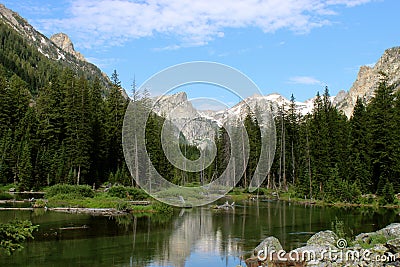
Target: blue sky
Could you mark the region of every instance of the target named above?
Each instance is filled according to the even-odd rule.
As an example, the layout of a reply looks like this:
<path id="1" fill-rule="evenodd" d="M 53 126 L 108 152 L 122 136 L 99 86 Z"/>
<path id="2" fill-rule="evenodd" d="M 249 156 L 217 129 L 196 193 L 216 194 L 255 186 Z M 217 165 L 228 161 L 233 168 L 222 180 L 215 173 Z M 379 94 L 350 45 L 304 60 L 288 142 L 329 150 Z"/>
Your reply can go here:
<path id="1" fill-rule="evenodd" d="M 241 71 L 254 81 L 265 95 L 276 91 L 288 98 L 293 93 L 298 101 L 303 101 L 312 97 L 328 84 L 332 96 L 342 89 L 348 90 L 356 78 L 359 66 L 374 64 L 387 48 L 400 45 L 400 24 L 397 20 L 400 1 L 394 0 L 245 0 L 238 1 L 222 0 L 185 1 L 181 0 L 141 0 L 137 1 L 125 0 L 90 0 L 28 1 L 2 0 L 3 4 L 17 12 L 48 37 L 57 32 L 67 33 L 74 43 L 76 50 L 82 53 L 91 62 L 99 66 L 109 76 L 115 68 L 119 74 L 124 88 L 129 89 L 135 76 L 138 86 L 159 71 L 172 65 L 190 61 L 213 61 L 229 65 Z M 211 87 L 196 87 L 195 97 L 205 93 L 231 105 L 237 100 Z"/>

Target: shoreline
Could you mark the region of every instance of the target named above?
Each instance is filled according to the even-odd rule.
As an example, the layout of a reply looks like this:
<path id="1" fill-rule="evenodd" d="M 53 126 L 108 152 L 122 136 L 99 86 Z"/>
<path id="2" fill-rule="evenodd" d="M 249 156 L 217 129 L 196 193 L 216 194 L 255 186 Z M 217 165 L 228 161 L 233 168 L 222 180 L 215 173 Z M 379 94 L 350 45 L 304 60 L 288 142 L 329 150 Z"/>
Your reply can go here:
<path id="1" fill-rule="evenodd" d="M 241 193 L 239 194 L 227 194 L 225 197 L 229 198 L 235 201 L 256 200 L 283 201 L 290 203 L 302 204 L 307 205 L 323 206 L 338 207 L 358 207 L 375 208 L 379 208 L 396 209 L 400 208 L 400 205 L 392 204 L 384 205 L 380 205 L 376 202 L 370 204 L 364 203 L 357 203 L 339 202 L 329 203 L 331 202 L 326 202 L 322 200 L 311 199 L 292 198 L 289 196 L 284 195 L 284 196 L 277 197 L 265 195 L 257 195 L 246 193 Z"/>

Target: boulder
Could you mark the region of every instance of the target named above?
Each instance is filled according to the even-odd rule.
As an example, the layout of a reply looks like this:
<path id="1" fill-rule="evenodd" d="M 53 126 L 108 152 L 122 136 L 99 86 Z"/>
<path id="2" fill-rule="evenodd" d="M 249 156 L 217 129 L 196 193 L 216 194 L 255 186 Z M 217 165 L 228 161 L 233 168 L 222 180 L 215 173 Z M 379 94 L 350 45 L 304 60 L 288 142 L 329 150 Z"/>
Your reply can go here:
<path id="1" fill-rule="evenodd" d="M 339 239 L 337 235 L 333 232 L 329 230 L 325 230 L 327 231 L 322 231 L 315 234 L 307 241 L 307 245 L 310 246 L 314 246 L 331 247 L 335 247 L 336 245 L 337 240 Z"/>
<path id="2" fill-rule="evenodd" d="M 391 252 L 395 253 L 399 253 L 400 251 L 400 238 L 397 238 L 387 241 L 386 246 Z"/>
<path id="3" fill-rule="evenodd" d="M 385 236 L 387 239 L 400 238 L 400 223 L 393 223 L 380 230 L 376 231 L 377 234 L 381 234 Z"/>
<path id="4" fill-rule="evenodd" d="M 388 250 L 389 249 L 382 244 L 377 244 L 369 250 L 371 251 L 371 252 L 377 255 L 381 255 L 385 254 Z"/>
<path id="5" fill-rule="evenodd" d="M 339 238 L 334 232 L 328 230 L 326 231 L 322 231 L 315 234 L 307 241 L 307 245 L 296 249 L 290 252 L 293 255 L 301 255 L 302 259 L 306 261 L 307 266 L 323 267 L 334 266 L 339 266 L 341 265 L 330 261 L 327 251 L 331 249 L 333 250 L 337 250 L 336 243 Z"/>
<path id="6" fill-rule="evenodd" d="M 259 251 L 263 249 L 265 253 L 267 249 L 267 253 L 269 252 L 273 252 L 273 251 L 277 252 L 281 250 L 283 250 L 283 248 L 279 240 L 275 237 L 271 236 L 264 239 L 254 250 L 254 256 L 257 256 Z"/>

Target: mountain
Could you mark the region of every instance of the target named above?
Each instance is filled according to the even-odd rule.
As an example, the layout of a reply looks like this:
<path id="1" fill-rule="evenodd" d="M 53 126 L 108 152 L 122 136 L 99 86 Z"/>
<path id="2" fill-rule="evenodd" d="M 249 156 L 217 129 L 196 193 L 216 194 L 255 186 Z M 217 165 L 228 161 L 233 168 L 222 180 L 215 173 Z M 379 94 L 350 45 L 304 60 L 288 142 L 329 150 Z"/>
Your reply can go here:
<path id="1" fill-rule="evenodd" d="M 69 37 L 69 36 L 64 33 L 58 33 L 51 36 L 50 39 L 53 43 L 64 51 L 74 56 L 81 61 L 86 61 L 86 60 L 82 54 L 76 51 L 75 50 L 72 42 Z"/>
<path id="2" fill-rule="evenodd" d="M 218 127 L 223 126 L 225 122 L 230 122 L 245 118 L 250 108 L 254 112 L 262 112 L 271 111 L 273 115 L 277 115 L 281 107 L 288 112 L 290 105 L 290 101 L 281 95 L 276 93 L 264 96 L 256 95 L 249 97 L 240 102 L 231 108 L 219 111 L 214 111 L 210 110 L 204 111 L 195 109 L 189 101 L 185 92 L 179 92 L 175 94 L 162 96 L 153 100 L 153 111 L 159 115 L 170 118 L 175 125 L 180 129 L 189 143 L 199 145 L 205 139 L 213 140 Z M 305 115 L 312 112 L 314 99 L 313 98 L 304 102 L 295 102 L 295 107 L 298 113 Z M 330 99 L 334 101 L 335 97 Z"/>
<path id="3" fill-rule="evenodd" d="M 187 94 L 184 92 L 180 92 L 175 94 L 162 96 L 153 100 L 153 111 L 159 115 L 171 120 L 190 143 L 200 145 L 204 139 L 208 139 L 213 140 L 215 132 L 221 124 L 222 122 L 206 116 L 194 108 L 191 103 L 187 98 Z"/>
<path id="4" fill-rule="evenodd" d="M 200 113 L 207 117 L 211 118 L 218 122 L 219 125 L 221 125 L 230 118 L 234 117 L 236 119 L 240 118 L 243 119 L 247 115 L 249 106 L 253 112 L 261 112 L 265 110 L 271 111 L 272 113 L 276 115 L 281 107 L 283 107 L 285 111 L 288 111 L 291 103 L 288 99 L 281 95 L 277 93 L 273 93 L 265 96 L 259 95 L 255 95 L 247 98 L 237 104 L 231 108 L 221 111 L 200 111 Z M 305 115 L 313 110 L 313 105 L 314 97 L 304 102 L 300 102 L 296 101 L 295 104 L 296 111 L 300 114 Z"/>
<path id="5" fill-rule="evenodd" d="M 1 62 L 4 68 L 16 74 L 22 78 L 30 85 L 35 84 L 36 88 L 33 88 L 33 91 L 37 90 L 40 84 L 32 79 L 24 79 L 27 74 L 22 72 L 22 69 L 27 69 L 26 65 L 32 68 L 32 72 L 37 71 L 40 66 L 46 65 L 45 70 L 46 68 L 55 69 L 61 66 L 70 68 L 80 75 L 84 75 L 87 79 L 91 80 L 98 78 L 103 85 L 108 87 L 109 81 L 108 77 L 96 66 L 86 61 L 80 53 L 76 52 L 70 39 L 66 34 L 62 33 L 56 34 L 50 39 L 39 32 L 23 18 L 17 13 L 7 8 L 2 4 L 0 4 L 0 25 L 3 39 L 2 48 L 0 51 Z M 14 46 L 21 46 L 17 49 L 11 48 L 12 44 L 5 44 L 5 42 L 14 42 Z M 43 56 L 37 56 L 34 50 L 38 52 Z M 46 58 L 52 62 L 44 62 Z M 38 80 L 44 80 L 37 77 L 34 78 Z M 23 57 L 20 53 L 26 53 Z M 18 53 L 17 50 L 21 51 Z M 6 47 L 8 45 L 11 47 Z"/>
<path id="6" fill-rule="evenodd" d="M 367 66 L 361 66 L 357 78 L 348 92 L 344 95 L 342 100 L 337 103 L 337 107 L 345 113 L 347 117 L 350 117 L 352 113 L 358 97 L 363 98 L 367 102 L 374 96 L 374 92 L 382 78 L 381 71 L 387 75 L 389 85 L 390 84 L 397 84 L 399 89 L 400 75 L 400 47 L 392 47 L 394 48 L 387 49 L 373 67 Z"/>

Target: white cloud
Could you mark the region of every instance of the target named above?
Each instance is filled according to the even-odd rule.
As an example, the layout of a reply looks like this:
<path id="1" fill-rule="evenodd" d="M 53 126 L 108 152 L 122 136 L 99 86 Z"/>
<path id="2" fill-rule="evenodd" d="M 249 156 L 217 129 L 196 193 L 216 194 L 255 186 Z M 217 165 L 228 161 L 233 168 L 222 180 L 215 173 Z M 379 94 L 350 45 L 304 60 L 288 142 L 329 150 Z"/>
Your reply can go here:
<path id="1" fill-rule="evenodd" d="M 320 85 L 324 84 L 324 83 L 313 77 L 307 76 L 294 76 L 296 77 L 291 77 L 288 82 L 288 83 L 295 84 L 312 85 Z"/>
<path id="2" fill-rule="evenodd" d="M 178 45 L 174 44 L 176 45 L 171 45 L 163 47 L 158 47 L 153 49 L 153 51 L 159 52 L 160 51 L 175 50 L 177 50 L 181 48 L 181 47 L 182 46 Z"/>
<path id="3" fill-rule="evenodd" d="M 228 28 L 235 28 L 256 27 L 267 33 L 283 29 L 288 29 L 296 33 L 306 33 L 315 28 L 330 24 L 329 17 L 337 13 L 332 8 L 339 6 L 351 7 L 367 3 L 372 0 L 245 0 L 238 1 L 224 0 L 211 0 L 194 1 L 182 0 L 145 0 L 141 1 L 121 0 L 70 0 L 70 6 L 66 13 L 67 17 L 59 19 L 43 19 L 36 22 L 40 28 L 49 32 L 61 31 L 78 33 L 79 46 L 92 47 L 98 45 L 114 46 L 135 38 L 149 37 L 159 34 L 175 38 L 180 42 L 180 46 L 198 46 L 206 44 L 215 38 L 224 38 L 224 31 Z"/>
<path id="4" fill-rule="evenodd" d="M 346 5 L 348 7 L 352 7 L 363 4 L 364 4 L 372 1 L 368 0 L 328 0 L 327 3 L 329 5 Z"/>

